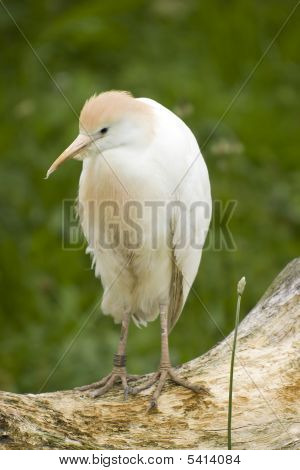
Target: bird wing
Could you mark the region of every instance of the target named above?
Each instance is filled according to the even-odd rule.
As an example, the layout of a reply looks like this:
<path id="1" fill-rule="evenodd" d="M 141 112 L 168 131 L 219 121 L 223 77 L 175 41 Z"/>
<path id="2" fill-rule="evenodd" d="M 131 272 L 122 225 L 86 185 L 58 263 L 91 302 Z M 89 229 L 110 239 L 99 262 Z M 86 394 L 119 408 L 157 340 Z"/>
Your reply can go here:
<path id="1" fill-rule="evenodd" d="M 170 234 L 172 242 L 172 272 L 170 290 L 170 301 L 168 317 L 169 332 L 174 327 L 180 316 L 187 297 L 196 276 L 200 263 L 203 247 L 208 230 L 211 217 L 211 199 L 209 179 L 206 166 L 199 149 L 198 144 L 192 141 L 192 151 L 186 159 L 188 164 L 187 169 L 192 162 L 194 162 L 192 166 L 174 193 L 174 209 L 172 212 Z"/>

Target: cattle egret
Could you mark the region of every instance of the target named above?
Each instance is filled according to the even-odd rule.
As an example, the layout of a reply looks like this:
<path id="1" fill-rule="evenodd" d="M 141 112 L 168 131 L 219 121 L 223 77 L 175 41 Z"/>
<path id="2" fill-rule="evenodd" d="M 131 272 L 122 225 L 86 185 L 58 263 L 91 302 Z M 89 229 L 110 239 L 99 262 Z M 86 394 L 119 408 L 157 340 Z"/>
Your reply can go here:
<path id="1" fill-rule="evenodd" d="M 121 332 L 119 346 L 114 356 L 112 372 L 100 381 L 80 388 L 95 397 L 102 395 L 117 382 L 121 382 L 126 397 L 129 393 L 135 394 L 155 384 L 155 390 L 150 402 L 150 408 L 157 406 L 157 400 L 167 379 L 196 392 L 205 391 L 203 387 L 182 379 L 171 365 L 169 353 L 168 336 L 180 315 L 199 266 L 202 250 L 211 218 L 211 198 L 208 172 L 194 135 L 182 120 L 172 112 L 152 99 L 144 98 L 134 98 L 129 92 L 109 91 L 91 97 L 84 105 L 80 115 L 79 134 L 72 144 L 60 155 L 48 170 L 47 177 L 63 162 L 71 158 L 82 160 L 83 164 L 79 184 L 78 209 L 81 226 L 88 243 L 87 252 L 91 254 L 95 275 L 101 279 L 104 291 L 101 307 L 104 314 L 111 315 L 117 323 L 121 323 Z M 156 319 L 160 315 L 161 333 L 161 357 L 159 369 L 144 384 L 132 386 L 131 379 L 126 370 L 126 345 L 130 320 L 140 326 Z"/>

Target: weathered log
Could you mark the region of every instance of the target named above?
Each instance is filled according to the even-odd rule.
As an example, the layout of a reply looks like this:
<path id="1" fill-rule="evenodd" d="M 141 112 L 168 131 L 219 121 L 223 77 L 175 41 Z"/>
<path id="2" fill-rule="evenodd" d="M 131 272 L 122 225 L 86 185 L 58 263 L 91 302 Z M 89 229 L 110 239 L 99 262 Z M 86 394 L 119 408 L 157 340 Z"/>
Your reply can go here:
<path id="1" fill-rule="evenodd" d="M 4 392 L 0 392 L 0 448 L 9 449 L 172 449 L 177 448 L 226 449 L 229 370 L 232 340 L 232 333 L 226 339 L 202 356 L 185 364 L 178 370 L 183 377 L 208 387 L 210 395 L 197 395 L 190 391 L 170 383 L 165 388 L 159 400 L 159 410 L 154 413 L 147 413 L 150 389 L 137 396 L 132 396 L 124 403 L 121 390 L 116 387 L 104 397 L 93 399 L 78 391 L 66 391 L 51 393 L 21 395 Z M 240 324 L 234 376 L 232 441 L 234 449 L 299 449 L 300 435 L 299 325 L 300 307 L 299 299 L 300 281 L 300 258 L 291 262 L 278 276 L 258 303 Z M 138 380 L 143 383 L 145 376 Z"/>

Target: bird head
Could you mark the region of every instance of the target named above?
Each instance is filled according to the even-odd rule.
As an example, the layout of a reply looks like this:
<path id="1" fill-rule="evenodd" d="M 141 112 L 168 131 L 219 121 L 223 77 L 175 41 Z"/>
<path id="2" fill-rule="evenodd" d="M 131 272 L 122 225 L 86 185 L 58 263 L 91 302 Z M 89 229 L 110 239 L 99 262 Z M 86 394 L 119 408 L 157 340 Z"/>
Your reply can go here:
<path id="1" fill-rule="evenodd" d="M 72 158 L 79 160 L 98 155 L 107 150 L 123 146 L 137 146 L 145 144 L 151 137 L 153 132 L 153 119 L 151 107 L 135 98 L 129 92 L 119 91 L 108 91 L 91 97 L 85 103 L 81 111 L 79 121 L 79 134 L 75 139 L 54 162 L 49 169 L 45 178 L 47 178 L 65 161 Z"/>

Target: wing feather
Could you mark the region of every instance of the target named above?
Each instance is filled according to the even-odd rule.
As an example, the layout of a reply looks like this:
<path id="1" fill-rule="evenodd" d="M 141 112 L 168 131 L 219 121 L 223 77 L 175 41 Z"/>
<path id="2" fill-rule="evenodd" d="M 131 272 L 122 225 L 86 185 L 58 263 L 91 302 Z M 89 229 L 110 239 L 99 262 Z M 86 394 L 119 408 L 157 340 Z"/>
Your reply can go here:
<path id="1" fill-rule="evenodd" d="M 201 259 L 202 251 L 208 230 L 211 217 L 211 200 L 209 180 L 206 167 L 200 153 L 198 159 L 189 173 L 183 181 L 175 195 L 175 204 L 171 218 L 171 229 L 172 249 L 171 253 L 172 261 L 172 270 L 170 290 L 170 300 L 168 317 L 169 333 L 172 329 L 181 315 L 184 305 L 197 273 Z"/>
<path id="2" fill-rule="evenodd" d="M 170 292 L 169 296 L 170 300 L 168 314 L 168 332 L 170 333 L 179 318 L 183 308 L 183 278 L 181 270 L 177 266 L 175 255 L 175 250 L 173 249 L 171 254 L 172 264 L 172 271 L 170 287 Z"/>

